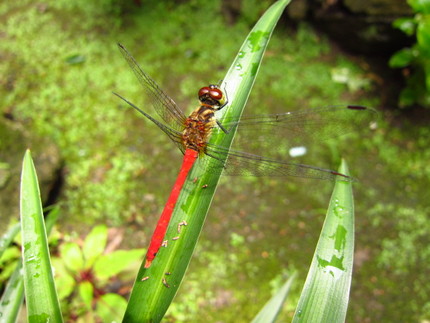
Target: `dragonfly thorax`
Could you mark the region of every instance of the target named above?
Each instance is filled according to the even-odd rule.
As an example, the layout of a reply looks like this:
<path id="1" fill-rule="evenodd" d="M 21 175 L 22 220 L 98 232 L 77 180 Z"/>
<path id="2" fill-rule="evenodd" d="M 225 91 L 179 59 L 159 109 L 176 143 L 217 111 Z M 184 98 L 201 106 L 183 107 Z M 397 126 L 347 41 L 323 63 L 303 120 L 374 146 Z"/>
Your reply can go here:
<path id="1" fill-rule="evenodd" d="M 203 104 L 193 111 L 190 116 L 186 119 L 185 123 L 185 127 L 182 134 L 182 142 L 185 149 L 192 149 L 197 151 L 203 153 L 210 136 L 212 128 L 216 125 L 216 122 L 214 114 L 215 109 L 211 106 Z"/>

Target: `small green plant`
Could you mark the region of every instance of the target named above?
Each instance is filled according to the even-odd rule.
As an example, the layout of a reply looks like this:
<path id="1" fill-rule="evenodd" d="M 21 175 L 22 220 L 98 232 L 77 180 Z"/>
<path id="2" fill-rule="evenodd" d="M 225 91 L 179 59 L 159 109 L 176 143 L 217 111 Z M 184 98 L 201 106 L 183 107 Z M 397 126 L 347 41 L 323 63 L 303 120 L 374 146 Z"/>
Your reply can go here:
<path id="1" fill-rule="evenodd" d="M 139 261 L 144 253 L 144 249 L 123 250 L 107 251 L 108 231 L 106 225 L 100 225 L 93 228 L 82 244 L 75 242 L 68 242 L 60 245 L 60 255 L 51 259 L 55 272 L 58 296 L 64 312 L 71 318 L 90 316 L 99 318 L 106 322 L 115 319 L 120 321 L 126 306 L 126 301 L 119 291 L 121 286 L 114 287 L 113 283 L 119 281 L 128 281 L 132 280 Z"/>
<path id="2" fill-rule="evenodd" d="M 395 68 L 403 68 L 410 67 L 406 74 L 406 87 L 400 92 L 399 103 L 400 106 L 408 106 L 416 103 L 426 107 L 430 107 L 430 2 L 422 0 L 408 0 L 408 4 L 411 6 L 415 13 L 414 17 L 405 17 L 397 19 L 393 25 L 405 33 L 410 36 L 416 35 L 416 42 L 412 47 L 403 49 L 395 53 L 391 58 L 389 62 L 390 67 Z"/>

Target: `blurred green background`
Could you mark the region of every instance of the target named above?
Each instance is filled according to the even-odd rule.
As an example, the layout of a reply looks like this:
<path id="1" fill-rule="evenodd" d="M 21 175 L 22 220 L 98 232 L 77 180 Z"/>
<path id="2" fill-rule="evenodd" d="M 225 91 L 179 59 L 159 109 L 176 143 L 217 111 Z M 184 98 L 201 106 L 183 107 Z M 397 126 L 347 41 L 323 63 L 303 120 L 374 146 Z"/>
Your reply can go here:
<path id="1" fill-rule="evenodd" d="M 20 163 L 27 146 L 32 150 L 46 202 L 60 204 L 60 222 L 57 229 L 62 235 L 75 236 L 88 233 L 95 224 L 103 223 L 118 229 L 122 248 L 145 248 L 181 164 L 181 154 L 163 133 L 113 95 L 112 91 L 118 92 L 150 113 L 140 86 L 117 48 L 116 42 L 124 44 L 143 68 L 189 114 L 197 104 L 197 90 L 204 85 L 218 82 L 225 74 L 249 30 L 272 1 L 244 1 L 236 24 L 227 25 L 220 11 L 221 1 L 148 1 L 138 2 L 65 0 L 37 2 L 22 0 L 0 3 L 1 30 L 0 35 L 0 145 L 1 203 L 9 207 L 0 211 L 0 234 L 19 218 L 18 197 Z M 279 113 L 300 109 L 339 104 L 358 104 L 378 108 L 381 118 L 363 131 L 324 143 L 317 141 L 306 164 L 337 169 L 341 157 L 346 158 L 352 174 L 361 180 L 354 187 L 356 203 L 356 255 L 348 317 L 348 322 L 423 322 L 430 319 L 428 276 L 430 223 L 429 219 L 429 110 L 399 110 L 394 107 L 382 107 L 374 73 L 366 62 L 366 58 L 343 53 L 324 36 L 305 22 L 299 23 L 293 29 L 281 22 L 275 31 L 246 109 L 247 114 Z M 299 277 L 283 317 L 291 317 L 308 269 L 322 224 L 333 184 L 328 182 L 290 179 L 223 177 L 216 195 L 198 246 L 183 284 L 167 315 L 173 322 L 247 322 L 253 317 L 281 284 L 285 275 L 297 269 Z"/>

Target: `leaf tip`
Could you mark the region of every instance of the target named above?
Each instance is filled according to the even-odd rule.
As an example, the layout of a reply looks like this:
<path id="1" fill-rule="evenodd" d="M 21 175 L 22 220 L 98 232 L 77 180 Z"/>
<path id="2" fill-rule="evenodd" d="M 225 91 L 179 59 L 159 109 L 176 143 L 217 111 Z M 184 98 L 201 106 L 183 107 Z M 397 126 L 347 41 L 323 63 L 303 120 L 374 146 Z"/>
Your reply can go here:
<path id="1" fill-rule="evenodd" d="M 342 157 L 340 165 L 338 169 L 339 172 L 348 176 L 350 176 L 349 169 L 345 159 L 343 158 Z"/>
<path id="2" fill-rule="evenodd" d="M 27 158 L 31 158 L 31 150 L 28 148 L 27 147 L 24 157 Z"/>

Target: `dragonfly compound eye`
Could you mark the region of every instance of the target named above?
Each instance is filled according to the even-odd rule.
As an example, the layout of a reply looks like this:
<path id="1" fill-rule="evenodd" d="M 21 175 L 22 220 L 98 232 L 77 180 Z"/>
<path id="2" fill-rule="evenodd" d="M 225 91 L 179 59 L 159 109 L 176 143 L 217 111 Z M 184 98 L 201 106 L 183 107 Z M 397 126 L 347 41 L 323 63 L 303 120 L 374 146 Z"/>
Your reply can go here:
<path id="1" fill-rule="evenodd" d="M 211 92 L 211 89 L 208 87 L 203 87 L 199 90 L 198 95 L 198 97 L 201 98 L 201 97 L 206 95 Z"/>
<path id="2" fill-rule="evenodd" d="M 216 88 L 217 89 L 211 89 L 211 90 L 209 94 L 211 98 L 218 101 L 222 99 L 223 98 L 223 94 L 221 90 Z"/>

